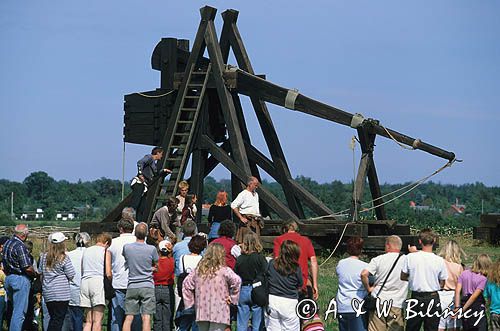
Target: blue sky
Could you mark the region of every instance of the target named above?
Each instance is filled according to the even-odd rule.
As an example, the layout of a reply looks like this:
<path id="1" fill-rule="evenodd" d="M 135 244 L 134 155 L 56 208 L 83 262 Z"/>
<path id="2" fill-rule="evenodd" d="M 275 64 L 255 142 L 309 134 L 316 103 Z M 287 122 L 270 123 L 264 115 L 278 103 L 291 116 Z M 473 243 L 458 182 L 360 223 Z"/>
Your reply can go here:
<path id="1" fill-rule="evenodd" d="M 162 37 L 193 38 L 199 22 L 199 8 L 207 3 L 222 10 L 233 8 L 240 11 L 238 24 L 256 73 L 266 73 L 269 80 L 350 112 L 378 119 L 386 126 L 456 153 L 464 161 L 434 177 L 435 181 L 458 184 L 478 181 L 490 185 L 500 185 L 500 177 L 497 166 L 500 160 L 497 131 L 500 126 L 500 22 L 498 18 L 500 3 L 493 1 L 425 1 L 413 2 L 391 1 L 206 1 L 58 1 L 24 1 L 2 0 L 0 4 L 0 121 L 0 178 L 21 181 L 32 171 L 44 170 L 56 179 L 89 180 L 104 177 L 121 179 L 122 173 L 123 94 L 151 90 L 159 86 L 159 73 L 150 69 L 150 56 L 155 45 Z M 353 155 L 348 146 L 351 138 L 355 133 L 352 129 L 279 107 L 269 106 L 293 175 L 304 175 L 322 182 L 335 180 L 349 181 L 353 175 Z M 380 182 L 395 183 L 413 181 L 430 173 L 442 165 L 445 161 L 419 151 L 406 151 L 384 138 L 378 138 L 375 156 Z M 126 179 L 134 175 L 136 159 L 149 152 L 150 146 L 126 145 Z M 254 145 L 265 150 L 262 136 L 248 102 L 245 98 L 245 112 Z M 213 174 L 216 178 L 229 178 L 228 172 L 219 167 Z M 220 33 L 222 18 L 218 15 L 216 23 Z M 360 156 L 359 147 L 356 151 L 356 167 Z"/>

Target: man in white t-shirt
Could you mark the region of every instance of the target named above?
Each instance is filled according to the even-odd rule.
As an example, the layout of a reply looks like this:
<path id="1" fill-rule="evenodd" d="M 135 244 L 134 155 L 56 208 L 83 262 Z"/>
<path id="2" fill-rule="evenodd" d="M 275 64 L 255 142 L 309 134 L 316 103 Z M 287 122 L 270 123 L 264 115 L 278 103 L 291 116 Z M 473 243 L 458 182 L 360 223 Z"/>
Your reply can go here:
<path id="1" fill-rule="evenodd" d="M 259 182 L 257 178 L 252 176 L 248 178 L 246 189 L 239 193 L 235 200 L 231 204 L 231 208 L 240 221 L 238 232 L 236 236 L 236 242 L 241 243 L 244 236 L 248 231 L 254 231 L 260 237 L 260 230 L 263 224 L 260 216 L 259 199 L 258 193 L 255 190 L 259 187 Z"/>
<path id="2" fill-rule="evenodd" d="M 404 330 L 404 323 L 402 307 L 407 296 L 408 288 L 408 282 L 400 280 L 401 271 L 406 259 L 405 255 L 400 256 L 402 241 L 400 237 L 393 235 L 386 238 L 385 247 L 385 254 L 373 258 L 365 269 L 361 273 L 361 279 L 364 286 L 368 292 L 374 297 L 380 298 L 380 308 L 382 308 L 384 303 L 392 299 L 392 304 L 389 315 L 386 317 L 375 314 L 370 314 L 368 327 L 368 331 L 386 331 L 384 330 L 400 331 Z M 371 273 L 375 278 L 373 287 L 369 285 L 369 276 Z M 381 287 L 387 277 L 387 279 L 381 291 Z"/>
<path id="3" fill-rule="evenodd" d="M 137 237 L 132 233 L 134 230 L 134 223 L 133 219 L 127 218 L 123 218 L 118 222 L 117 226 L 121 236 L 112 239 L 112 243 L 108 250 L 111 254 L 112 272 L 112 285 L 115 290 L 115 295 L 111 301 L 111 331 L 121 331 L 125 316 L 125 299 L 128 282 L 128 269 L 124 268 L 125 260 L 122 254 L 124 245 L 126 244 L 135 242 Z M 132 326 L 132 330 L 141 330 L 141 319 L 140 315 L 137 315 Z"/>
<path id="4" fill-rule="evenodd" d="M 416 251 L 416 247 L 410 247 L 410 251 L 404 264 L 401 273 L 401 280 L 409 282 L 409 287 L 412 292 L 411 297 L 415 303 L 409 301 L 406 309 L 416 313 L 414 317 L 407 320 L 406 331 L 419 331 L 423 323 L 425 330 L 437 330 L 439 323 L 439 316 L 427 316 L 434 315 L 442 309 L 436 305 L 440 302 L 438 292 L 443 287 L 448 276 L 446 267 L 443 258 L 433 253 L 433 245 L 436 239 L 435 234 L 429 229 L 425 229 L 419 232 L 419 243 L 422 247 L 422 251 Z M 425 317 L 418 316 L 423 314 Z"/>

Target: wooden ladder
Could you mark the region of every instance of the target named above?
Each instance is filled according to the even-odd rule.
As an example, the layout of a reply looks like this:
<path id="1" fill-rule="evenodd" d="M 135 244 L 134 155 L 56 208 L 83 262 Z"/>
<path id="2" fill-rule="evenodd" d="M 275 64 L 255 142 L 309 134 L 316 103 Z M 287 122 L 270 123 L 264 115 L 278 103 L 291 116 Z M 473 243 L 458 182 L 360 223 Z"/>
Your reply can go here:
<path id="1" fill-rule="evenodd" d="M 154 186 L 154 198 L 152 207 L 149 210 L 148 221 L 151 219 L 152 215 L 162 203 L 175 194 L 179 183 L 182 179 L 190 151 L 193 138 L 195 134 L 197 120 L 201 109 L 211 68 L 210 63 L 207 68 L 200 67 L 196 67 L 196 63 L 193 63 L 186 80 L 184 89 L 181 88 L 182 93 L 180 102 L 176 102 L 179 106 L 174 126 L 165 150 L 161 169 L 168 168 L 173 171 L 168 178 L 162 177 L 160 185 Z"/>

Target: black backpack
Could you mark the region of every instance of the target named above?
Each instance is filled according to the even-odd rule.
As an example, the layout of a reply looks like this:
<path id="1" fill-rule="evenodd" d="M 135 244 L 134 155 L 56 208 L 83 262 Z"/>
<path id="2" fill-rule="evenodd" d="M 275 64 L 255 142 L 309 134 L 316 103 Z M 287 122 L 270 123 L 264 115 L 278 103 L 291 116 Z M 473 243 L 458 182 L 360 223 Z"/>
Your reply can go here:
<path id="1" fill-rule="evenodd" d="M 251 299 L 254 304 L 261 307 L 267 306 L 269 302 L 269 290 L 268 277 L 267 272 L 268 268 L 262 273 L 257 274 L 252 284 Z"/>

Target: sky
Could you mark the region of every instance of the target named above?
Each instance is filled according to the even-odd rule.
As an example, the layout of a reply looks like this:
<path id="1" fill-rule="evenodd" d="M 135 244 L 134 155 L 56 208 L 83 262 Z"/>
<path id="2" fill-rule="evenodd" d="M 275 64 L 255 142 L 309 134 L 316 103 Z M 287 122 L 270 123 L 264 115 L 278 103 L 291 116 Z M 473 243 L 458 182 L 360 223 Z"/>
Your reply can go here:
<path id="1" fill-rule="evenodd" d="M 153 90 L 159 86 L 159 72 L 152 70 L 150 64 L 151 52 L 162 37 L 193 39 L 200 20 L 199 8 L 208 5 L 218 8 L 216 23 L 219 35 L 222 24 L 220 13 L 229 8 L 240 10 L 238 25 L 256 73 L 266 74 L 268 80 L 349 112 L 380 120 L 382 125 L 453 152 L 462 160 L 431 179 L 436 182 L 456 184 L 482 182 L 489 186 L 500 186 L 498 137 L 495 133 L 500 126 L 500 21 L 498 17 L 500 3 L 495 1 L 330 1 L 162 1 L 96 0 L 80 1 L 25 1 L 1 0 L 0 5 L 0 178 L 21 181 L 33 171 L 42 171 L 59 180 L 92 180 L 102 177 L 121 179 L 123 154 L 123 96 L 132 92 Z M 359 145 L 354 152 L 348 146 L 355 133 L 353 129 L 284 108 L 268 105 L 293 176 L 304 175 L 320 182 L 351 181 L 360 157 Z M 424 152 L 404 150 L 390 140 L 380 137 L 376 140 L 375 159 L 380 183 L 398 183 L 415 181 L 431 173 L 447 162 Z M 135 176 L 135 162 L 151 150 L 150 146 L 125 144 L 125 180 Z M 243 97 L 245 114 L 254 145 L 268 154 L 262 135 L 247 98 Z M 229 178 L 228 171 L 219 166 L 212 174 L 216 178 Z"/>

